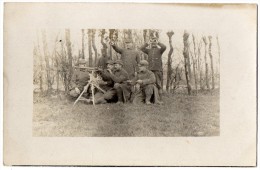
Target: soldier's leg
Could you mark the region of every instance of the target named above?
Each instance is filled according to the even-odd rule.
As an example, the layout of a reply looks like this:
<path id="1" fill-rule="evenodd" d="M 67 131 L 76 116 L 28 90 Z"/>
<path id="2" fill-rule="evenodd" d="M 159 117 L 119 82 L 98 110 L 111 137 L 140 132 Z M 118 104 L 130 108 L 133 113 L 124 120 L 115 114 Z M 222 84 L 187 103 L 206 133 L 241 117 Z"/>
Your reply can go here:
<path id="1" fill-rule="evenodd" d="M 163 78 L 162 71 L 153 71 L 155 75 L 156 79 L 156 85 L 158 89 L 159 93 L 160 100 L 162 100 L 162 94 L 163 90 L 162 85 Z"/>
<path id="2" fill-rule="evenodd" d="M 105 96 L 102 92 L 97 92 L 94 97 L 95 97 L 95 104 L 102 104 L 106 103 Z"/>
<path id="3" fill-rule="evenodd" d="M 151 85 L 147 85 L 144 87 L 145 97 L 145 103 L 147 104 L 151 104 L 151 99 L 153 92 L 153 85 L 149 84 Z"/>
<path id="4" fill-rule="evenodd" d="M 116 92 L 118 99 L 118 103 L 122 103 L 123 101 L 123 91 L 120 84 L 119 83 L 115 83 L 114 88 L 116 91 Z"/>

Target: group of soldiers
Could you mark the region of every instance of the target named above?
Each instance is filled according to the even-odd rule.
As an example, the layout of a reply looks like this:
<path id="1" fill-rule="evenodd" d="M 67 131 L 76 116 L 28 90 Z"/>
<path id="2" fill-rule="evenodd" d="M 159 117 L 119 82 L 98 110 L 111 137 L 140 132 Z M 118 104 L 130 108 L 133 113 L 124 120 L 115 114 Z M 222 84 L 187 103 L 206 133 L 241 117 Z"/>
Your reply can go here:
<path id="1" fill-rule="evenodd" d="M 97 74 L 102 78 L 103 82 L 98 85 L 104 91 L 96 90 L 94 96 L 95 100 L 91 99 L 89 94 L 94 92 L 87 91 L 84 97 L 89 98 L 88 102 L 95 102 L 95 104 L 103 104 L 109 102 L 123 103 L 130 102 L 136 103 L 143 102 L 148 105 L 152 103 L 158 104 L 162 104 L 162 84 L 163 78 L 162 59 L 162 55 L 166 49 L 166 46 L 158 41 L 158 39 L 153 39 L 143 45 L 140 50 L 148 55 L 148 60 L 140 60 L 139 51 L 134 49 L 133 48 L 133 43 L 129 40 L 125 41 L 125 48 L 121 48 L 111 41 L 110 44 L 116 52 L 121 54 L 121 60 L 111 60 L 107 55 L 106 47 L 100 50 L 102 55 L 97 64 L 98 69 Z M 89 71 L 85 69 L 86 61 L 83 59 L 79 59 L 78 68 L 74 73 L 72 79 L 72 87 L 70 91 L 70 95 L 75 98 L 79 96 L 86 86 L 90 77 Z"/>

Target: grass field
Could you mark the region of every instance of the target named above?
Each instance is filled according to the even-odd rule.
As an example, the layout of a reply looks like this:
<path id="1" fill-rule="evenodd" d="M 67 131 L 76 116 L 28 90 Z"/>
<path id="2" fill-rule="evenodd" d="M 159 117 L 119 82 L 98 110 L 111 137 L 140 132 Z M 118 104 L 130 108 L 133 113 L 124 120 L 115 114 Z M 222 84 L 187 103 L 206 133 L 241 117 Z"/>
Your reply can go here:
<path id="1" fill-rule="evenodd" d="M 162 105 L 143 105 L 123 104 L 125 105 L 110 104 L 98 105 L 95 109 L 92 105 L 88 105 L 80 102 L 72 109 L 73 101 L 64 99 L 40 97 L 34 94 L 33 123 L 33 136 L 75 136 L 79 137 L 90 136 L 100 137 L 111 136 L 117 137 L 130 136 L 137 137 L 184 136 L 218 136 L 220 132 L 219 116 L 219 93 L 217 90 L 213 92 L 208 92 L 201 94 L 189 96 L 184 94 L 164 94 L 163 98 L 164 104 Z"/>

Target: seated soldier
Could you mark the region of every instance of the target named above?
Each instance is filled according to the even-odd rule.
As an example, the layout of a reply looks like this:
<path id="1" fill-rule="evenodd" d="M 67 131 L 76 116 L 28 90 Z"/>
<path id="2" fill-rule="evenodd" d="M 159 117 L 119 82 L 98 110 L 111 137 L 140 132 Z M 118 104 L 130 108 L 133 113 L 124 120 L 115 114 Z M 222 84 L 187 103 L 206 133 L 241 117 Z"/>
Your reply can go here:
<path id="1" fill-rule="evenodd" d="M 154 74 L 152 71 L 148 70 L 149 63 L 145 60 L 141 60 L 139 64 L 139 71 L 136 77 L 130 81 L 129 81 L 131 85 L 135 85 L 136 87 L 136 92 L 131 96 L 132 98 L 132 102 L 135 104 L 140 102 L 143 101 L 148 105 L 152 104 L 151 103 L 152 95 L 153 97 L 153 102 L 159 104 L 160 104 L 159 100 L 159 95 L 158 90 L 155 84 L 156 83 L 156 79 Z"/>
<path id="2" fill-rule="evenodd" d="M 108 70 L 110 74 L 110 78 L 113 80 L 114 84 L 114 89 L 115 89 L 118 100 L 117 103 L 118 104 L 125 102 L 127 102 L 130 96 L 130 87 L 126 82 L 128 79 L 128 73 L 122 68 L 123 66 L 123 62 L 120 60 L 116 60 L 114 63 L 114 71 L 110 70 Z"/>
<path id="3" fill-rule="evenodd" d="M 114 65 L 114 61 L 110 60 L 109 59 L 106 63 L 106 68 L 108 69 L 105 69 L 100 72 L 100 77 L 101 75 L 102 79 L 105 83 L 106 84 L 100 84 L 100 88 L 101 88 L 106 91 L 105 93 L 98 91 L 95 95 L 95 104 L 104 104 L 108 102 L 111 102 L 116 101 L 116 90 L 112 87 L 114 87 L 114 83 L 111 77 L 110 78 L 110 74 L 109 70 L 111 70 L 113 73 Z"/>
<path id="4" fill-rule="evenodd" d="M 78 68 L 75 70 L 74 71 L 71 82 L 71 87 L 72 87 L 69 92 L 70 96 L 76 98 L 77 98 L 84 89 L 84 86 L 86 86 L 90 77 L 89 74 L 89 72 L 85 69 L 84 68 L 86 64 L 86 61 L 84 59 L 80 59 L 78 63 Z"/>

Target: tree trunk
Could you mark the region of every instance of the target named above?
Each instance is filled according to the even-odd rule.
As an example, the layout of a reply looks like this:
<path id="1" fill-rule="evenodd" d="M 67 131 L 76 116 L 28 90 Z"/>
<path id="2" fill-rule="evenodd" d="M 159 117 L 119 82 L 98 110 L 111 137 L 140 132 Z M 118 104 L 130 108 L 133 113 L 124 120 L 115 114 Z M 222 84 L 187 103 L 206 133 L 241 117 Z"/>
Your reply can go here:
<path id="1" fill-rule="evenodd" d="M 204 90 L 203 81 L 202 71 L 201 66 L 201 43 L 199 43 L 198 50 L 198 67 L 199 75 L 200 89 Z"/>
<path id="2" fill-rule="evenodd" d="M 193 66 L 194 79 L 196 92 L 196 94 L 198 90 L 197 81 L 197 60 L 196 62 L 197 57 L 196 48 L 195 37 L 196 36 L 192 35 L 193 39 L 194 53 L 194 57 L 192 54 Z"/>
<path id="3" fill-rule="evenodd" d="M 184 48 L 183 52 L 184 58 L 185 74 L 187 85 L 188 94 L 191 95 L 190 77 L 189 74 L 190 73 L 189 70 L 189 61 L 188 63 L 189 59 L 188 61 L 189 55 L 189 42 L 188 44 L 189 33 L 188 33 L 185 31 L 183 36 Z"/>
<path id="4" fill-rule="evenodd" d="M 88 43 L 89 57 L 89 67 L 92 67 L 93 65 L 92 50 L 92 33 L 91 29 L 88 29 Z"/>
<path id="5" fill-rule="evenodd" d="M 46 33 L 44 29 L 42 32 L 43 46 L 43 50 L 45 58 L 46 69 L 47 81 L 47 94 L 51 92 L 52 88 L 51 83 L 50 68 L 49 59 L 48 48 L 46 40 Z"/>
<path id="6" fill-rule="evenodd" d="M 171 41 L 172 35 L 175 33 L 173 32 L 167 32 L 167 34 L 169 38 L 170 50 L 168 54 L 167 70 L 167 79 L 166 86 L 166 90 L 168 93 L 170 89 L 170 85 L 172 74 L 172 56 L 173 52 L 172 39 Z"/>
<path id="7" fill-rule="evenodd" d="M 98 65 L 97 64 L 97 49 L 95 43 L 95 36 L 96 30 L 93 29 L 92 32 L 92 45 L 94 52 L 95 56 L 94 61 L 94 66 Z"/>
<path id="8" fill-rule="evenodd" d="M 214 73 L 213 58 L 211 51 L 212 43 L 211 39 L 212 41 L 212 36 L 208 36 L 209 40 L 209 54 L 211 62 L 211 70 L 212 84 L 212 89 L 215 89 L 215 84 L 214 75 L 215 77 Z"/>
<path id="9" fill-rule="evenodd" d="M 84 44 L 85 39 L 84 41 L 85 36 L 84 29 L 82 29 L 82 50 L 81 55 L 84 60 L 85 58 L 84 50 L 85 48 L 85 42 Z"/>
<path id="10" fill-rule="evenodd" d="M 218 53 L 218 66 L 215 68 L 220 68 L 220 48 L 218 36 L 215 38 L 217 39 Z M 220 69 L 218 69 L 217 73 L 219 78 L 218 79 L 218 86 L 220 89 Z"/>
<path id="11" fill-rule="evenodd" d="M 67 49 L 68 61 L 68 72 L 69 70 L 68 76 L 68 80 L 67 78 L 68 84 L 65 90 L 66 90 L 67 93 L 69 89 L 69 84 L 71 80 L 73 71 L 72 62 L 72 51 L 71 47 L 70 34 L 70 30 L 68 29 L 65 30 L 66 44 Z"/>
<path id="12" fill-rule="evenodd" d="M 105 29 L 102 29 L 101 32 L 101 43 L 103 47 L 102 50 L 106 51 L 105 52 L 106 57 L 107 55 L 107 48 L 108 48 L 106 43 L 104 41 L 104 36 L 106 32 L 105 33 Z M 110 58 L 110 57 L 109 56 L 109 58 Z"/>
<path id="13" fill-rule="evenodd" d="M 144 29 L 143 31 L 143 35 L 144 43 L 148 42 L 147 41 L 147 29 Z M 144 53 L 143 54 L 144 57 L 143 58 L 144 60 L 148 60 L 148 55 Z"/>
<path id="14" fill-rule="evenodd" d="M 40 90 L 42 94 L 43 91 L 43 65 L 42 56 L 40 51 L 40 47 L 39 38 L 38 31 L 37 33 L 37 41 L 38 51 L 37 49 L 38 53 L 40 62 L 40 77 L 39 75 L 40 83 Z"/>
<path id="15" fill-rule="evenodd" d="M 209 85 L 208 70 L 207 54 L 207 44 L 208 44 L 205 36 L 204 38 L 203 36 L 203 40 L 205 45 L 205 53 L 204 57 L 205 61 L 205 74 L 206 78 L 205 82 L 206 80 L 206 85 L 207 89 L 210 89 Z"/>

